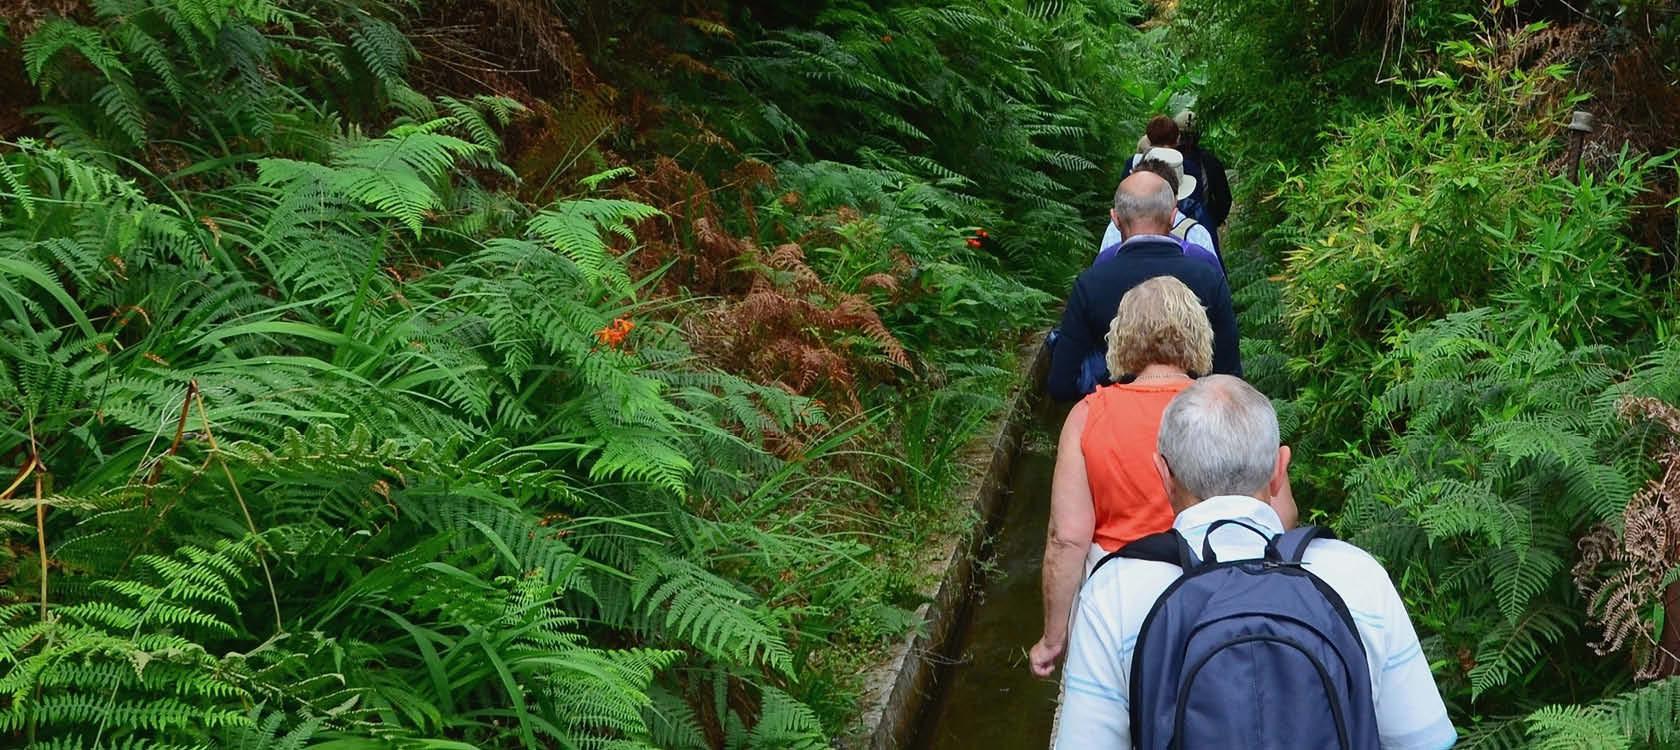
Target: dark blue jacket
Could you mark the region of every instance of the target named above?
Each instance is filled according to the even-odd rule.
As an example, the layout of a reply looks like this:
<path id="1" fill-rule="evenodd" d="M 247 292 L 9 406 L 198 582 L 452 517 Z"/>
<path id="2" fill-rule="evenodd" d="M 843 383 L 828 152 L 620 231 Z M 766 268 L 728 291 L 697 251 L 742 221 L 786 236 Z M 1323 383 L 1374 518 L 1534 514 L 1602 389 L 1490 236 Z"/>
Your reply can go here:
<path id="1" fill-rule="evenodd" d="M 1238 332 L 1229 288 L 1220 269 L 1204 261 L 1186 256 L 1175 239 L 1141 239 L 1124 245 L 1118 257 L 1096 265 L 1081 273 L 1076 279 L 1061 320 L 1059 338 L 1054 348 L 1046 387 L 1051 397 L 1062 402 L 1080 399 L 1079 380 L 1082 365 L 1089 353 L 1105 349 L 1105 337 L 1123 294 L 1135 286 L 1155 276 L 1172 275 L 1186 284 L 1205 305 L 1214 336 L 1213 373 L 1242 376 Z"/>

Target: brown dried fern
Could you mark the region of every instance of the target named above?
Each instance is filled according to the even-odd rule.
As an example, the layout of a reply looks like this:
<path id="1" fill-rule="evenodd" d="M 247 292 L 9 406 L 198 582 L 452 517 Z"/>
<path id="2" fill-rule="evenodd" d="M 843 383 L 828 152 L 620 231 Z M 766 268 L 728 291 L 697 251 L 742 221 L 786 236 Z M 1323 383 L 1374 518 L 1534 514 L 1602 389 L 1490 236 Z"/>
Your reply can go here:
<path id="1" fill-rule="evenodd" d="M 802 248 L 789 242 L 780 246 L 759 261 L 749 293 L 737 300 L 724 302 L 691 322 L 687 329 L 697 351 L 720 366 L 767 384 L 775 384 L 798 394 L 816 396 L 853 413 L 861 409 L 856 386 L 865 373 L 877 380 L 892 380 L 898 370 L 911 368 L 910 355 L 884 324 L 873 304 L 865 296 L 834 291 L 806 262 Z"/>
<path id="2" fill-rule="evenodd" d="M 1621 533 L 1608 526 L 1599 526 L 1580 541 L 1581 558 L 1573 570 L 1576 585 L 1588 602 L 1588 616 L 1603 629 L 1603 638 L 1592 646 L 1601 655 L 1627 649 L 1636 662 L 1636 678 L 1650 680 L 1680 672 L 1680 656 L 1676 652 L 1676 623 L 1667 621 L 1664 633 L 1659 634 L 1651 611 L 1662 608 L 1670 610 L 1666 619 L 1672 620 L 1680 608 L 1675 606 L 1675 585 L 1667 578 L 1680 562 L 1680 410 L 1655 398 L 1625 397 L 1618 404 L 1618 414 L 1627 421 L 1648 421 L 1666 429 L 1667 435 L 1658 451 L 1659 474 L 1630 500 L 1624 511 Z"/>

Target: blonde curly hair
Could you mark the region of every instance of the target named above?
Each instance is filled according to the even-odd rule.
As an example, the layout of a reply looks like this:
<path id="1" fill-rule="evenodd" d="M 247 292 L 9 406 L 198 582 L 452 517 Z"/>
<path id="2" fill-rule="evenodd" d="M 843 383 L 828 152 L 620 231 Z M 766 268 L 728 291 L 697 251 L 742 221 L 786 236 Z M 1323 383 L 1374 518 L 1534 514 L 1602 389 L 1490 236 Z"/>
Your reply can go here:
<path id="1" fill-rule="evenodd" d="M 1145 281 L 1131 289 L 1122 297 L 1106 338 L 1107 347 L 1106 366 L 1113 377 L 1137 373 L 1152 364 L 1170 365 L 1198 375 L 1208 374 L 1212 365 L 1212 332 L 1205 308 L 1191 289 L 1178 279 L 1170 276 L 1158 276 Z"/>

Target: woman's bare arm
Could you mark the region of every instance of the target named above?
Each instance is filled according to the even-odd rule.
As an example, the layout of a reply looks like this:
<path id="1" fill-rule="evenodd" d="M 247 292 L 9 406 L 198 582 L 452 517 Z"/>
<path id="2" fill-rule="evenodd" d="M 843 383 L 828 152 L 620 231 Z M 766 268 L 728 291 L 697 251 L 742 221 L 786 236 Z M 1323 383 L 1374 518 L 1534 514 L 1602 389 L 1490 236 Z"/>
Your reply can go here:
<path id="1" fill-rule="evenodd" d="M 1072 409 L 1063 426 L 1059 440 L 1051 493 L 1051 511 L 1042 571 L 1044 610 L 1044 633 L 1031 652 L 1032 672 L 1041 677 L 1047 677 L 1053 673 L 1066 645 L 1071 608 L 1083 574 L 1085 561 L 1094 535 L 1095 514 L 1081 444 L 1088 411 L 1087 405 L 1082 402 Z"/>

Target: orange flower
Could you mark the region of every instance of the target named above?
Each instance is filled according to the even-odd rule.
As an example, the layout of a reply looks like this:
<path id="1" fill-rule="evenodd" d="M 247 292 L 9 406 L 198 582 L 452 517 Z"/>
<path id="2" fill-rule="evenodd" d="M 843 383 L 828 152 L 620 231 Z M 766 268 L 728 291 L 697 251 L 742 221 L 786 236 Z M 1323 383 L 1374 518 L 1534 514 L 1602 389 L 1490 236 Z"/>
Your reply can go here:
<path id="1" fill-rule="evenodd" d="M 600 344 L 613 348 L 621 348 L 623 341 L 634 328 L 635 324 L 630 320 L 623 318 L 617 318 L 610 324 L 595 332 L 595 336 Z"/>

